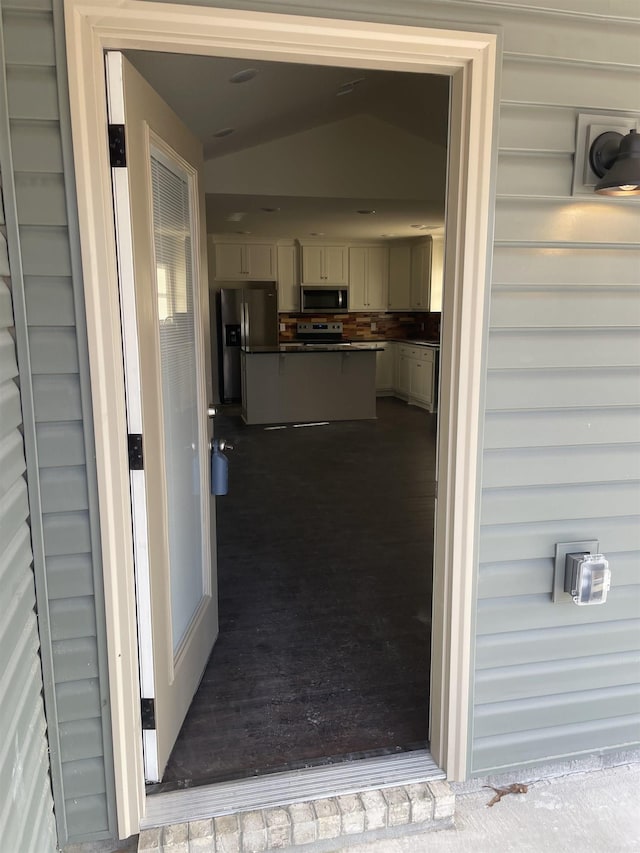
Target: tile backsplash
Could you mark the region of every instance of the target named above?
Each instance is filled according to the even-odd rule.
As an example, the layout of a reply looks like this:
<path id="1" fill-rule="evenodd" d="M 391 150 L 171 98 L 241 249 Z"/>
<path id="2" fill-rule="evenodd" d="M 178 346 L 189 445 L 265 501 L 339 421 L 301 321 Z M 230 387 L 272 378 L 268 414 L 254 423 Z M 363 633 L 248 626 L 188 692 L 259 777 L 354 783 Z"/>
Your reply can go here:
<path id="1" fill-rule="evenodd" d="M 345 314 L 279 314 L 279 322 L 286 327 L 279 335 L 281 341 L 288 341 L 295 338 L 296 326 L 297 322 L 341 322 L 343 326 L 343 334 L 345 338 L 354 339 L 388 338 L 393 339 L 407 339 L 424 338 L 428 340 L 439 340 L 440 332 L 440 313 L 411 312 L 375 313 L 359 313 Z M 370 328 L 375 323 L 375 329 Z"/>

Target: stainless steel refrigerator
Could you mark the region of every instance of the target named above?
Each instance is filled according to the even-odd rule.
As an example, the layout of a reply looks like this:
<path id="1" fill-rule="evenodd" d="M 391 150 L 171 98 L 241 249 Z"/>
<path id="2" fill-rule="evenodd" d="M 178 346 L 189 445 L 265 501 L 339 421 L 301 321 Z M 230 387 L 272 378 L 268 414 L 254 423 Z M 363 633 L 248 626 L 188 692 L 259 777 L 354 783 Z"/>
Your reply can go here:
<path id="1" fill-rule="evenodd" d="M 241 400 L 241 385 L 240 352 L 242 347 L 276 346 L 278 341 L 278 320 L 276 284 L 272 282 L 248 282 L 241 287 L 235 288 L 222 288 L 219 293 L 217 303 L 219 359 L 221 399 L 224 403 Z"/>

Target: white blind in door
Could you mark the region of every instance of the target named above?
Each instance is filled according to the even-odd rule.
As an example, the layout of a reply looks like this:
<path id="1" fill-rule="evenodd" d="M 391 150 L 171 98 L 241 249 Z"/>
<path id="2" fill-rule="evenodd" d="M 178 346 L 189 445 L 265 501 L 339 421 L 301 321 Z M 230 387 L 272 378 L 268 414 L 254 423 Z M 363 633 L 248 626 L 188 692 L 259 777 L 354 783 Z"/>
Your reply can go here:
<path id="1" fill-rule="evenodd" d="M 173 648 L 177 651 L 203 596 L 202 496 L 200 440 L 201 418 L 198 405 L 198 362 L 196 350 L 196 316 L 192 257 L 193 249 L 189 178 L 179 165 L 168 162 L 166 156 L 152 151 L 151 164 L 157 301 L 161 364 L 168 516 L 167 520 L 170 560 Z"/>

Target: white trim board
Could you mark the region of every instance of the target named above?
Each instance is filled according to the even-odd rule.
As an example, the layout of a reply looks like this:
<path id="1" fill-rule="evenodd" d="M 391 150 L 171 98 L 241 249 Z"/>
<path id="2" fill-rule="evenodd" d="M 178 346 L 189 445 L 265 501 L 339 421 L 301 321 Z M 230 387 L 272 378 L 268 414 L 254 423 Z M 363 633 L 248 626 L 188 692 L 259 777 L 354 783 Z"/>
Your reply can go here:
<path id="1" fill-rule="evenodd" d="M 138 832 L 146 809 L 143 777 L 129 476 L 126 454 L 126 425 L 114 226 L 105 129 L 107 124 L 103 55 L 105 49 L 140 49 L 391 70 L 449 74 L 452 80 L 450 162 L 447 198 L 445 277 L 442 334 L 438 450 L 439 479 L 435 545 L 431 683 L 431 752 L 450 779 L 465 779 L 468 773 L 472 649 L 474 568 L 477 562 L 479 470 L 487 290 L 495 149 L 495 99 L 498 35 L 492 34 L 187 6 L 126 0 L 65 0 L 68 71 L 95 426 L 118 822 L 121 838 Z"/>

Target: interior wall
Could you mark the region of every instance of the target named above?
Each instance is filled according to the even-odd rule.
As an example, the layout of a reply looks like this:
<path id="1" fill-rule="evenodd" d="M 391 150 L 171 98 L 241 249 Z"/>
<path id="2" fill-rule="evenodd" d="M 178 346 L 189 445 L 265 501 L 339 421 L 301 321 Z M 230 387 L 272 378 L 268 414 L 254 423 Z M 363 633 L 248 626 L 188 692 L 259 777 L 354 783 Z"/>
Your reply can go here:
<path id="1" fill-rule="evenodd" d="M 205 166 L 205 189 L 207 193 L 344 198 L 443 199 L 445 192 L 446 168 L 446 149 L 370 116 L 359 115 L 206 161 Z"/>

